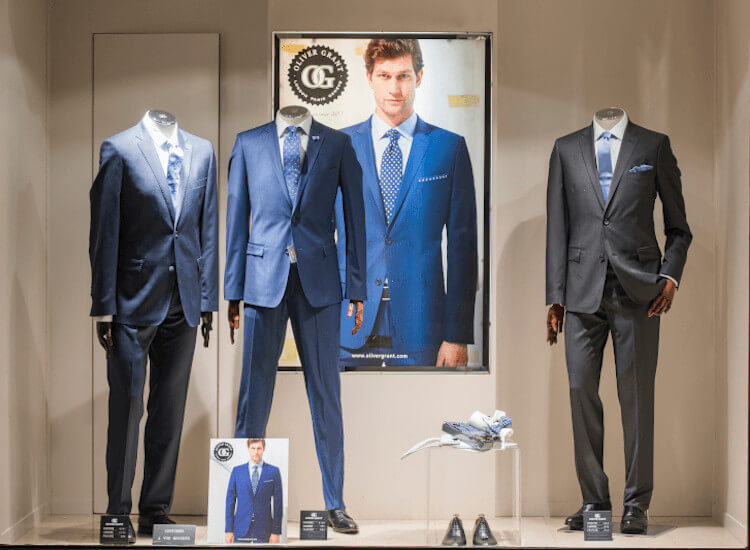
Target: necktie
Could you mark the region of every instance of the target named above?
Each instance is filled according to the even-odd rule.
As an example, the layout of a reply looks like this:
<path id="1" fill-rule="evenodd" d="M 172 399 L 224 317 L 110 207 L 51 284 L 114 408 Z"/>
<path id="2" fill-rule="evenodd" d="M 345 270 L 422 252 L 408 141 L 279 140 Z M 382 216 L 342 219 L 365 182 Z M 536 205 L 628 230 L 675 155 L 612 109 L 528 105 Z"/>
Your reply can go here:
<path id="1" fill-rule="evenodd" d="M 254 465 L 251 480 L 253 494 L 257 493 L 257 488 L 259 480 L 258 465 Z"/>
<path id="2" fill-rule="evenodd" d="M 398 144 L 400 133 L 394 128 L 388 130 L 389 143 L 382 157 L 381 162 L 380 176 L 381 192 L 385 208 L 387 224 L 390 224 L 394 212 L 396 200 L 400 189 L 402 177 L 402 167 L 403 163 L 401 150 Z"/>
<path id="3" fill-rule="evenodd" d="M 180 174 L 184 153 L 178 145 L 174 144 L 169 141 L 165 141 L 163 146 L 169 151 L 166 179 L 169 187 L 173 205 L 177 210 L 177 195 L 180 182 Z"/>
<path id="4" fill-rule="evenodd" d="M 295 204 L 301 170 L 300 147 L 300 142 L 298 134 L 299 128 L 294 126 L 287 126 L 286 133 L 283 143 L 283 172 L 288 191 L 293 204 Z"/>
<path id="5" fill-rule="evenodd" d="M 611 156 L 611 145 L 610 140 L 612 136 L 610 132 L 603 132 L 600 137 L 601 142 L 598 148 L 597 158 L 598 160 L 598 173 L 601 190 L 605 203 L 607 202 L 611 183 L 613 175 L 612 161 Z"/>

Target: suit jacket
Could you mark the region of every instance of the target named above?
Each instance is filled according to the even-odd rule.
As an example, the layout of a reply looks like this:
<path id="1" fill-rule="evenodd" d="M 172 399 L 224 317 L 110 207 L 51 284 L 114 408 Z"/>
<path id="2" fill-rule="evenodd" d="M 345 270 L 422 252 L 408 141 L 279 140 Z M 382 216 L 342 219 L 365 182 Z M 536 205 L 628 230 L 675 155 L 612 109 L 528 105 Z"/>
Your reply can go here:
<path id="1" fill-rule="evenodd" d="M 353 337 L 349 331 L 341 331 L 342 346 L 359 349 L 371 333 L 382 297 L 383 281 L 388 277 L 394 333 L 394 348 L 412 352 L 436 349 L 443 340 L 460 343 L 473 343 L 473 322 L 477 276 L 477 223 L 474 181 L 468 151 L 463 137 L 432 125 L 418 118 L 413 140 L 391 222 L 387 226 L 375 158 L 370 119 L 344 130 L 351 138 L 364 175 L 363 179 L 367 236 L 367 297 L 362 328 Z M 336 215 L 339 251 L 348 245 L 349 234 L 343 223 L 340 201 Z M 443 228 L 447 229 L 447 288 L 445 284 L 441 245 Z M 340 264 L 341 282 L 345 285 L 344 266 Z M 342 307 L 342 320 L 346 315 L 346 307 Z"/>
<path id="2" fill-rule="evenodd" d="M 227 489 L 226 504 L 225 532 L 232 532 L 236 538 L 241 537 L 247 537 L 262 541 L 268 541 L 271 534 L 281 534 L 282 530 L 283 505 L 282 494 L 282 482 L 279 468 L 264 462 L 261 472 L 256 493 L 252 494 L 252 485 L 250 480 L 249 463 L 244 463 L 233 468 Z M 273 496 L 273 511 L 270 503 Z"/>
<path id="3" fill-rule="evenodd" d="M 92 316 L 112 315 L 120 323 L 143 326 L 159 325 L 167 315 L 173 288 L 173 273 L 176 277 L 184 315 L 190 326 L 198 326 L 201 312 L 218 311 L 218 221 L 215 156 L 210 142 L 180 130 L 179 141 L 184 153 L 179 190 L 184 194 L 180 215 L 175 224 L 175 212 L 168 185 L 153 142 L 143 124 L 139 124 L 104 141 L 101 146 L 99 171 L 90 190 L 91 218 L 89 251 L 92 274 Z"/>
<path id="4" fill-rule="evenodd" d="M 575 312 L 594 313 L 601 303 L 608 261 L 629 297 L 640 304 L 650 301 L 661 291 L 661 273 L 680 281 L 692 236 L 687 221 L 681 185 L 681 174 L 666 135 L 651 131 L 629 122 L 625 130 L 606 205 L 601 192 L 594 154 L 593 125 L 557 140 L 551 154 L 547 198 L 546 300 L 548 304 L 558 303 Z M 662 202 L 666 241 L 663 258 L 655 235 L 653 211 L 657 194 Z M 630 173 L 630 168 L 648 164 L 654 169 Z"/>
<path id="5" fill-rule="evenodd" d="M 363 209 L 361 170 L 347 135 L 313 121 L 295 203 L 291 201 L 283 175 L 276 126 L 273 122 L 239 134 L 230 158 L 227 218 L 227 257 L 224 283 L 226 300 L 243 300 L 247 304 L 263 307 L 276 307 L 284 297 L 290 264 L 286 249 L 293 244 L 296 252 L 299 275 L 304 294 L 314 308 L 342 302 L 342 290 L 339 281 L 337 252 L 334 237 L 333 213 L 337 190 L 342 194 L 344 223 L 352 237 L 346 248 L 339 252 L 348 283 L 346 297 L 352 300 L 365 300 L 365 230 Z"/>

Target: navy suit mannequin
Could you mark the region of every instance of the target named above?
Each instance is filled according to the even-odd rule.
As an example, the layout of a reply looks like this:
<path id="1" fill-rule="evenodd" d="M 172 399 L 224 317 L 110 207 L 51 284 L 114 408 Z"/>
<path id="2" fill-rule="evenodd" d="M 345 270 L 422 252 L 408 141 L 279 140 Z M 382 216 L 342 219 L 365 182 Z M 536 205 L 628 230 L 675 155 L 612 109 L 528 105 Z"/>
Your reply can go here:
<path id="1" fill-rule="evenodd" d="M 215 156 L 210 142 L 178 129 L 174 120 L 167 138 L 149 112 L 139 124 L 106 140 L 101 146 L 100 167 L 90 191 L 91 207 L 90 255 L 92 274 L 92 316 L 101 321 L 100 338 L 107 351 L 107 372 L 110 389 L 107 461 L 109 503 L 106 511 L 111 514 L 130 514 L 131 490 L 135 470 L 139 421 L 143 413 L 143 391 L 147 363 L 150 359 L 150 390 L 145 438 L 145 462 L 139 512 L 145 524 L 167 515 L 171 505 L 183 417 L 198 322 L 218 309 L 218 225 Z"/>
<path id="2" fill-rule="evenodd" d="M 327 509 L 343 511 L 343 433 L 338 365 L 339 313 L 342 296 L 333 221 L 334 204 L 337 191 L 341 189 L 347 236 L 346 261 L 347 299 L 355 301 L 365 300 L 365 239 L 361 171 L 348 136 L 314 121 L 304 109 L 299 124 L 288 124 L 280 114 L 274 121 L 238 135 L 230 160 L 227 217 L 227 258 L 225 274 L 225 298 L 230 301 L 229 316 L 231 338 L 239 323 L 239 300 L 243 300 L 245 323 L 242 379 L 240 383 L 235 437 L 264 437 L 272 401 L 276 372 L 288 321 L 290 319 L 305 376 Z M 299 179 L 290 189 L 283 167 L 299 162 L 298 152 L 303 157 Z M 292 155 L 282 165 L 281 144 L 299 133 L 302 137 L 296 151 L 285 151 L 283 156 Z"/>

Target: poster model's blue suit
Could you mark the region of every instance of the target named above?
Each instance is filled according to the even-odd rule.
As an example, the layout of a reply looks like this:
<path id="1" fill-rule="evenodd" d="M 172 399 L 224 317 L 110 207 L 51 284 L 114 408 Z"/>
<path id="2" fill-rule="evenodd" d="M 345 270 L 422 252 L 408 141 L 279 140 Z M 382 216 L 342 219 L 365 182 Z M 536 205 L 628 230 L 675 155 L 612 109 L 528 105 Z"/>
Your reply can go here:
<path id="1" fill-rule="evenodd" d="M 363 170 L 363 187 L 367 233 L 367 296 L 362 327 L 355 336 L 346 331 L 341 335 L 342 361 L 346 365 L 350 356 L 345 350 L 366 350 L 368 341 L 378 329 L 376 325 L 386 280 L 390 295 L 389 314 L 393 351 L 410 355 L 405 364 L 434 365 L 442 341 L 470 344 L 474 342 L 473 322 L 477 276 L 477 225 L 474 181 L 468 151 L 463 137 L 430 124 L 417 117 L 410 153 L 403 169 L 403 176 L 391 222 L 387 224 L 374 152 L 372 118 L 342 131 L 349 134 Z M 344 250 L 348 245 L 341 203 L 338 199 L 336 215 L 339 251 Z M 447 232 L 447 289 L 444 281 L 441 245 L 444 227 Z M 344 265 L 339 258 L 342 284 L 346 285 Z M 347 315 L 345 306 L 341 311 L 342 319 Z"/>
<path id="2" fill-rule="evenodd" d="M 273 122 L 239 134 L 230 159 L 227 219 L 227 258 L 225 276 L 225 299 L 245 301 L 243 367 L 239 391 L 235 438 L 264 437 L 272 400 L 276 372 L 285 337 L 287 320 L 291 322 L 305 377 L 327 510 L 343 509 L 343 434 L 337 354 L 339 343 L 339 312 L 342 296 L 334 234 L 333 213 L 337 190 L 342 192 L 344 222 L 349 239 L 346 249 L 340 251 L 345 267 L 347 284 L 346 299 L 365 300 L 365 233 L 361 176 L 361 170 L 347 135 L 320 124 L 313 120 L 294 202 L 284 177 L 277 125 Z M 297 262 L 292 264 L 288 248 L 293 244 Z"/>
<path id="3" fill-rule="evenodd" d="M 91 207 L 90 256 L 92 275 L 92 316 L 112 316 L 113 351 L 107 359 L 107 375 L 110 388 L 106 463 L 110 514 L 129 514 L 131 510 L 131 488 L 134 476 L 147 363 L 150 359 L 150 389 L 144 447 L 145 451 L 144 477 L 139 507 L 141 517 L 167 516 L 171 505 L 182 424 L 198 323 L 202 312 L 218 311 L 218 224 L 215 156 L 210 142 L 179 130 L 179 147 L 184 151 L 174 200 L 156 149 L 166 145 L 154 142 L 143 122 L 107 140 L 101 145 L 100 168 L 90 192 Z"/>
<path id="4" fill-rule="evenodd" d="M 264 462 L 256 491 L 253 492 L 250 476 L 249 463 L 244 463 L 233 468 L 227 489 L 226 506 L 225 533 L 233 532 L 236 542 L 243 542 L 239 539 L 249 539 L 253 542 L 268 542 L 271 534 L 281 535 L 282 529 L 283 504 L 282 493 L 282 481 L 279 468 Z M 273 498 L 273 510 L 271 504 Z"/>

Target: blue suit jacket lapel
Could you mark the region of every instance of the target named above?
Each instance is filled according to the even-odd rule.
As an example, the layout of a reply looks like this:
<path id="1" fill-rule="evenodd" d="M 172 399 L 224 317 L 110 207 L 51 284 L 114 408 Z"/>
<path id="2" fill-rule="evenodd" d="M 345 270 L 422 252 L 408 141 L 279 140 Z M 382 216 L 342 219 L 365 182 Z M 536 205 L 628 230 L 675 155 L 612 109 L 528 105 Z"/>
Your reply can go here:
<path id="1" fill-rule="evenodd" d="M 163 170 L 155 149 L 155 145 L 141 123 L 138 127 L 137 137 L 138 139 L 138 145 L 153 173 L 157 185 L 161 192 L 171 219 L 172 224 L 174 224 L 175 218 L 175 213 L 174 206 L 172 202 L 171 195 Z"/>
<path id="2" fill-rule="evenodd" d="M 430 128 L 422 119 L 418 117 L 412 145 L 404 172 L 391 223 L 389 227 L 392 227 L 397 218 L 402 205 L 415 179 L 430 144 L 430 140 L 429 136 Z"/>
<path id="3" fill-rule="evenodd" d="M 310 178 L 310 175 L 314 169 L 321 148 L 326 136 L 325 128 L 315 120 L 313 119 L 310 130 L 306 152 L 296 197 L 297 197 L 295 208 L 299 204 L 305 187 Z"/>
<path id="4" fill-rule="evenodd" d="M 193 150 L 193 148 L 186 134 L 181 129 L 179 132 L 180 145 L 183 150 L 184 154 L 181 171 L 180 182 L 180 186 L 178 190 L 179 217 L 175 212 L 178 227 L 183 217 L 182 213 L 185 211 L 186 203 L 188 196 L 188 185 L 190 181 L 190 173 Z"/>
<path id="5" fill-rule="evenodd" d="M 364 175 L 363 184 L 372 197 L 374 203 L 377 205 L 379 214 L 381 220 L 385 220 L 385 212 L 381 194 L 374 152 L 374 144 L 372 138 L 372 118 L 369 118 L 367 121 L 359 125 L 355 133 L 353 140 L 353 145 L 357 154 L 358 159 L 362 159 L 363 163 L 362 167 Z"/>
<path id="6" fill-rule="evenodd" d="M 273 121 L 266 125 L 264 132 L 264 138 L 267 152 L 270 156 L 271 163 L 278 182 L 282 189 L 283 193 L 291 208 L 292 204 L 291 198 L 288 191 L 283 173 L 283 167 L 281 161 L 281 156 L 279 148 L 278 136 L 276 130 L 276 123 Z"/>

